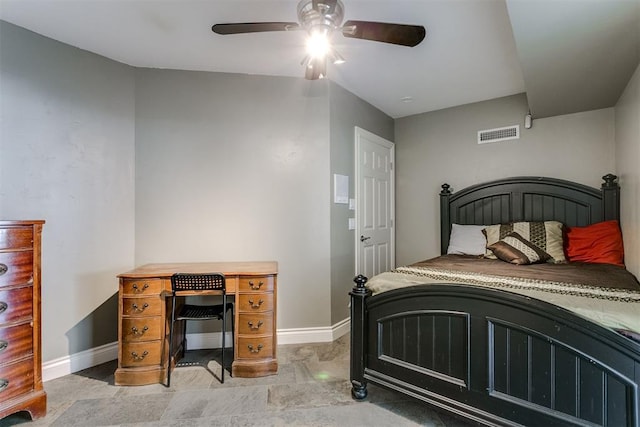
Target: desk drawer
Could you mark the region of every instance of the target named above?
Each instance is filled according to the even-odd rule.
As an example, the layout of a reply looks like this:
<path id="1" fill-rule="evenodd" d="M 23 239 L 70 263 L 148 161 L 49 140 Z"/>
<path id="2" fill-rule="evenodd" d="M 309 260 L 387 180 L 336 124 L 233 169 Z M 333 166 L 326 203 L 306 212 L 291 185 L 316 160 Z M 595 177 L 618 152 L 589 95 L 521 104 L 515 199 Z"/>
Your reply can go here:
<path id="1" fill-rule="evenodd" d="M 257 276 L 255 277 L 240 277 L 238 287 L 238 291 L 242 293 L 245 292 L 273 292 L 274 286 L 274 276 Z"/>
<path id="2" fill-rule="evenodd" d="M 139 296 L 146 295 L 158 295 L 162 292 L 163 286 L 162 279 L 156 278 L 151 279 L 123 279 L 122 289 L 123 293 L 127 295 L 135 295 Z"/>
<path id="3" fill-rule="evenodd" d="M 0 365 L 0 402 L 8 401 L 11 398 L 31 391 L 34 387 L 34 367 L 33 358 L 29 357 L 28 359 L 15 363 Z"/>
<path id="4" fill-rule="evenodd" d="M 251 335 L 273 334 L 273 315 L 270 311 L 266 313 L 246 313 L 239 314 L 238 330 L 238 334 Z"/>
<path id="5" fill-rule="evenodd" d="M 255 293 L 257 294 L 242 294 L 238 296 L 237 307 L 238 312 L 258 312 L 273 311 L 273 294 L 269 293 L 261 294 Z"/>
<path id="6" fill-rule="evenodd" d="M 32 286 L 25 286 L 25 287 L 10 289 L 0 290 L 0 324 L 17 321 L 21 319 L 28 319 L 32 318 L 33 312 L 33 290 Z"/>
<path id="7" fill-rule="evenodd" d="M 273 336 L 266 336 L 264 337 L 238 337 L 238 357 L 241 359 L 260 359 L 273 357 Z"/>
<path id="8" fill-rule="evenodd" d="M 153 297 L 139 298 L 123 298 L 122 313 L 125 316 L 158 316 L 162 314 L 162 307 L 164 303 L 164 299 L 159 296 L 151 296 Z"/>
<path id="9" fill-rule="evenodd" d="M 33 244 L 33 227 L 11 227 L 7 228 L 0 228 L 0 250 L 9 249 L 15 249 L 32 248 Z"/>
<path id="10" fill-rule="evenodd" d="M 143 341 L 158 340 L 162 337 L 161 318 L 159 315 L 154 317 L 138 317 L 126 318 L 122 320 L 122 337 L 123 341 L 128 342 Z"/>
<path id="11" fill-rule="evenodd" d="M 0 328 L 0 364 L 10 362 L 22 357 L 32 355 L 33 349 L 33 328 L 30 321 L 26 323 L 9 327 Z"/>
<path id="12" fill-rule="evenodd" d="M 161 357 L 162 341 L 150 341 L 146 342 L 138 342 L 122 343 L 122 359 L 119 364 L 123 367 L 134 367 L 159 365 L 161 361 Z"/>
<path id="13" fill-rule="evenodd" d="M 33 281 L 33 253 L 30 249 L 25 251 L 8 252 L 0 253 L 0 287 L 25 284 Z"/>

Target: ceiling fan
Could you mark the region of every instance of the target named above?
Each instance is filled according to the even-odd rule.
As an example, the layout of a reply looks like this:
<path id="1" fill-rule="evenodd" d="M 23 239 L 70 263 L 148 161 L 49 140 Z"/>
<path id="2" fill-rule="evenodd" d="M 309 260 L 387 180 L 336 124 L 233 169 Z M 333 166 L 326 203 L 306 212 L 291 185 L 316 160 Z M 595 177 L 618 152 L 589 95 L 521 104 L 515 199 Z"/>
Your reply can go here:
<path id="1" fill-rule="evenodd" d="M 387 43 L 411 47 L 418 45 L 425 37 L 426 31 L 423 26 L 410 25 L 382 22 L 348 20 L 341 26 L 344 15 L 344 4 L 339 0 L 301 0 L 297 7 L 298 22 L 259 22 L 237 23 L 222 23 L 213 25 L 211 30 L 217 34 L 224 35 L 261 32 L 306 30 L 308 34 L 307 47 L 308 52 L 301 64 L 305 66 L 305 78 L 313 80 L 326 77 L 326 60 L 328 56 L 335 64 L 344 62 L 342 56 L 330 46 L 330 40 L 334 32 L 340 32 L 346 37 Z"/>

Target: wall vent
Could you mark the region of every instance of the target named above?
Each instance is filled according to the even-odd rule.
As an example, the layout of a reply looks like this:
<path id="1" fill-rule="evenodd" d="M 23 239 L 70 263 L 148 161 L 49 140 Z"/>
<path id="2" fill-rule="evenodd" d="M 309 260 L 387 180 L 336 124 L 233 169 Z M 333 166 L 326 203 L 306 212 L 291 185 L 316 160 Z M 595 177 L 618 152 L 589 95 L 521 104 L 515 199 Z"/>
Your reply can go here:
<path id="1" fill-rule="evenodd" d="M 515 125 L 511 126 L 486 130 L 478 131 L 478 144 L 482 144 L 516 139 L 520 139 L 520 130 L 519 125 Z"/>

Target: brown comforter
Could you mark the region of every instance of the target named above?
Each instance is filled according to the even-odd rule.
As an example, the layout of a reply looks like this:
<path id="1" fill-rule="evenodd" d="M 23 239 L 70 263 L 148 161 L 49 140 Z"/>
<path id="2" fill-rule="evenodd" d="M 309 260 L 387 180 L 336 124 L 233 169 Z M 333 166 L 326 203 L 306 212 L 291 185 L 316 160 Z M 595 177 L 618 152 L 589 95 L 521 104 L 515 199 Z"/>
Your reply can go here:
<path id="1" fill-rule="evenodd" d="M 640 284 L 636 278 L 624 268 L 615 265 L 607 264 L 574 263 L 560 264 L 552 264 L 548 263 L 528 265 L 516 265 L 501 261 L 472 256 L 456 255 L 445 255 L 413 264 L 412 267 L 426 267 L 511 277 L 569 283 L 617 289 L 640 291 Z"/>
<path id="2" fill-rule="evenodd" d="M 367 282 L 366 286 L 375 295 L 391 290 L 409 286 L 450 283 L 493 289 L 515 293 L 545 301 L 576 313 L 609 328 L 630 333 L 637 339 L 640 329 L 640 283 L 632 274 L 623 268 L 614 265 L 577 263 L 557 264 L 514 265 L 498 260 L 485 259 L 480 257 L 457 255 L 444 255 L 376 275 Z"/>

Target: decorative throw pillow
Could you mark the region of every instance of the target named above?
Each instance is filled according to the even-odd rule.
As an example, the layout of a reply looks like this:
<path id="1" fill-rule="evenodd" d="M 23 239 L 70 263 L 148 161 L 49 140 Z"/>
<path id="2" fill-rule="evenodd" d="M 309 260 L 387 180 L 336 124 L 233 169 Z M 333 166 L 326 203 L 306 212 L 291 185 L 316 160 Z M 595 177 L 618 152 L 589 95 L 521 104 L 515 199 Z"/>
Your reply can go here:
<path id="1" fill-rule="evenodd" d="M 557 221 L 545 221 L 543 222 L 518 222 L 488 226 L 483 231 L 487 240 L 487 246 L 494 244 L 512 232 L 516 232 L 522 237 L 536 246 L 541 250 L 552 256 L 546 261 L 554 263 L 563 263 L 567 261 L 564 254 L 563 235 L 563 224 Z M 496 255 L 488 248 L 485 253 L 486 258 L 496 259 Z"/>
<path id="2" fill-rule="evenodd" d="M 482 231 L 487 226 L 481 225 L 468 225 L 452 224 L 452 228 L 450 238 L 447 254 L 476 255 L 484 255 L 486 248 L 486 239 Z"/>
<path id="3" fill-rule="evenodd" d="M 569 261 L 576 261 L 592 263 L 605 263 L 612 264 L 624 267 L 624 251 L 622 234 L 617 220 L 611 220 L 598 223 L 583 227 L 567 227 L 566 234 L 566 254 Z"/>
<path id="4" fill-rule="evenodd" d="M 513 264 L 522 265 L 545 262 L 552 257 L 516 232 L 511 232 L 497 242 L 486 247 L 494 253 L 497 258 Z"/>

